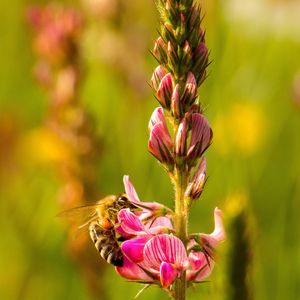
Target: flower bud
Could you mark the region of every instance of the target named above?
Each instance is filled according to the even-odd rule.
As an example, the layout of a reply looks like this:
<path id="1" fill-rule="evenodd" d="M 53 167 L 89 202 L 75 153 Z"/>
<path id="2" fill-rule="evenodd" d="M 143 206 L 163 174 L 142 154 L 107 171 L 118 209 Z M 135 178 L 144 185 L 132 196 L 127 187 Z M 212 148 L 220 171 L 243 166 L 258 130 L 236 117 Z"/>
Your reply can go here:
<path id="1" fill-rule="evenodd" d="M 157 92 L 157 98 L 160 103 L 162 106 L 163 107 L 168 109 L 170 108 L 172 92 L 173 92 L 173 88 L 172 77 L 170 73 L 167 73 L 162 79 L 159 85 Z"/>
<path id="2" fill-rule="evenodd" d="M 189 72 L 187 76 L 185 87 L 182 98 L 182 102 L 186 104 L 192 104 L 194 101 L 196 97 L 197 93 L 197 84 L 196 79 L 193 73 L 191 72 Z"/>
<path id="3" fill-rule="evenodd" d="M 192 61 L 192 50 L 190 45 L 188 41 L 185 41 L 184 48 L 183 46 L 182 60 L 181 64 L 185 66 L 188 70 L 190 66 Z"/>
<path id="4" fill-rule="evenodd" d="M 192 28 L 199 28 L 200 26 L 201 21 L 200 16 L 200 10 L 198 6 L 193 6 L 192 9 L 190 18 L 189 23 L 189 27 Z"/>
<path id="5" fill-rule="evenodd" d="M 184 156 L 186 152 L 186 144 L 188 131 L 187 122 L 186 118 L 184 117 L 178 128 L 175 141 L 175 152 L 177 156 Z"/>
<path id="6" fill-rule="evenodd" d="M 190 145 L 187 152 L 187 159 L 193 161 L 198 158 L 201 157 L 204 152 L 209 146 L 211 144 L 212 136 L 212 131 L 205 117 L 200 114 L 196 113 L 195 113 L 193 114 L 192 114 L 190 119 L 191 133 L 191 140 Z"/>
<path id="7" fill-rule="evenodd" d="M 171 23 L 167 22 L 165 22 L 164 25 L 163 30 L 164 28 L 163 36 L 164 34 L 164 39 L 171 42 L 173 45 L 177 45 L 177 41 L 174 35 L 173 25 Z"/>
<path id="8" fill-rule="evenodd" d="M 156 58 L 159 62 L 163 64 L 167 63 L 168 59 L 167 55 L 166 46 L 162 38 L 160 36 L 156 41 L 154 46 L 153 53 Z"/>
<path id="9" fill-rule="evenodd" d="M 179 119 L 181 117 L 180 100 L 180 95 L 179 91 L 180 87 L 177 83 L 173 91 L 171 101 L 171 107 L 173 115 L 176 119 Z"/>
<path id="10" fill-rule="evenodd" d="M 166 70 L 160 65 L 154 70 L 152 77 L 151 78 L 151 84 L 155 91 L 157 91 L 160 83 L 162 79 L 166 74 Z"/>
<path id="11" fill-rule="evenodd" d="M 168 130 L 164 115 L 163 110 L 160 106 L 159 108 L 155 109 L 153 113 L 149 122 L 149 126 L 150 136 L 148 143 L 148 148 L 151 154 L 157 158 L 161 163 L 164 163 L 170 166 L 174 164 L 173 154 L 172 153 L 173 143 L 170 135 Z"/>
<path id="12" fill-rule="evenodd" d="M 203 190 L 204 186 L 206 182 L 206 161 L 205 156 L 201 161 L 196 172 L 193 177 L 192 181 L 188 186 L 185 193 L 185 196 L 190 198 L 191 199 L 195 200 L 199 198 Z"/>
<path id="13" fill-rule="evenodd" d="M 208 64 L 208 54 L 209 56 L 208 50 L 205 44 L 206 43 L 200 43 L 197 48 L 194 54 L 194 59 L 193 57 L 194 62 L 193 71 L 196 73 L 194 74 L 198 74 L 197 79 L 197 83 L 203 77 L 203 73 Z"/>

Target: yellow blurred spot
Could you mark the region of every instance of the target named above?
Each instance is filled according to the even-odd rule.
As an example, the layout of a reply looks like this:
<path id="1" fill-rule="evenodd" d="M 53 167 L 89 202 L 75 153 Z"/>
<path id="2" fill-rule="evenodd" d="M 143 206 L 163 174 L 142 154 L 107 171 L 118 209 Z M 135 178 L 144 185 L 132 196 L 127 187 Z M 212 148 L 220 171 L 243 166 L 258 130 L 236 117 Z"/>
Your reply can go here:
<path id="1" fill-rule="evenodd" d="M 23 143 L 25 150 L 33 161 L 40 162 L 70 162 L 72 159 L 72 155 L 70 150 L 66 143 L 65 143 L 49 129 L 45 127 L 41 127 L 33 130 L 25 137 Z"/>
<path id="2" fill-rule="evenodd" d="M 232 217 L 236 216 L 242 212 L 245 208 L 247 204 L 248 199 L 247 195 L 244 192 L 238 191 L 229 195 L 225 200 L 225 205 L 224 210 L 226 215 L 228 215 Z"/>
<path id="3" fill-rule="evenodd" d="M 258 105 L 247 103 L 237 103 L 232 106 L 229 109 L 225 114 L 221 114 L 217 116 L 213 125 L 214 135 L 214 142 L 215 148 L 219 153 L 224 155 L 236 151 L 245 155 L 250 155 L 259 150 L 262 145 L 265 138 L 266 126 L 266 122 L 262 112 Z"/>

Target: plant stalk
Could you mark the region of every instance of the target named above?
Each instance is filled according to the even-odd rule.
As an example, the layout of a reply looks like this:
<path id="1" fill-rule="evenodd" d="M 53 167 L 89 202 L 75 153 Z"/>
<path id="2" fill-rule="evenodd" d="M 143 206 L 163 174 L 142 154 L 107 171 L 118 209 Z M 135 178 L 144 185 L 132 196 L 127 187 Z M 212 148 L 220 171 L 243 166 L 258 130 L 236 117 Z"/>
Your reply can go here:
<path id="1" fill-rule="evenodd" d="M 178 238 L 180 238 L 186 247 L 187 240 L 187 236 L 188 230 L 187 231 L 188 219 L 188 209 L 184 198 L 185 198 L 184 194 L 187 186 L 187 175 L 185 171 L 180 168 L 176 167 L 175 188 L 175 228 Z M 174 300 L 186 300 L 186 272 L 183 272 L 180 278 L 176 279 L 174 290 Z"/>

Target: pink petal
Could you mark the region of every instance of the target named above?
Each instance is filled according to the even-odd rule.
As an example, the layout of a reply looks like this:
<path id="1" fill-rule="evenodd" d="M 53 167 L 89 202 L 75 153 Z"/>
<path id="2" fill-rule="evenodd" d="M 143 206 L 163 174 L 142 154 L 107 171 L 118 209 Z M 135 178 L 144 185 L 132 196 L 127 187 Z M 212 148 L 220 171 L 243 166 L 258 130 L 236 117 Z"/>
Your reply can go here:
<path id="1" fill-rule="evenodd" d="M 143 259 L 143 253 L 144 247 L 146 243 L 152 236 L 150 235 L 144 235 L 130 240 L 128 240 L 122 243 L 121 248 L 123 253 L 132 261 L 136 263 L 141 262 Z"/>
<path id="2" fill-rule="evenodd" d="M 173 227 L 172 223 L 168 217 L 156 217 L 154 221 L 152 220 L 148 221 L 145 226 L 150 234 L 156 235 L 157 234 L 164 233 L 168 230 L 172 230 L 173 228 Z"/>
<path id="3" fill-rule="evenodd" d="M 140 202 L 140 200 L 133 185 L 129 179 L 129 176 L 127 175 L 126 174 L 123 178 L 124 188 L 125 186 L 125 191 L 130 201 L 134 203 L 136 202 Z"/>
<path id="4" fill-rule="evenodd" d="M 137 216 L 128 209 L 122 209 L 118 214 L 118 221 L 120 224 L 120 228 L 126 233 L 131 235 L 135 235 L 140 234 L 145 232 L 145 228 L 143 224 Z"/>
<path id="5" fill-rule="evenodd" d="M 191 269 L 187 271 L 187 279 L 188 281 L 192 281 L 199 282 L 210 276 L 214 266 L 214 261 L 211 259 L 205 256 L 203 252 L 196 252 L 192 251 L 189 255 L 189 260 L 191 268 Z"/>
<path id="6" fill-rule="evenodd" d="M 165 213 L 169 211 L 170 212 L 172 211 L 167 207 L 157 202 L 140 202 L 138 203 L 134 203 L 137 207 L 141 208 L 147 211 L 154 212 L 158 212 Z M 139 219 L 143 219 L 145 218 L 141 218 Z"/>
<path id="7" fill-rule="evenodd" d="M 154 269 L 159 270 L 160 268 L 160 264 L 163 262 L 171 263 L 179 270 L 185 269 L 188 264 L 188 260 L 185 248 L 181 240 L 176 237 L 166 234 L 165 234 L 155 236 L 146 243 L 144 250 L 144 262 L 150 267 Z"/>
<path id="8" fill-rule="evenodd" d="M 168 288 L 177 277 L 178 275 L 178 271 L 173 268 L 172 265 L 166 262 L 162 262 L 160 268 L 160 278 L 161 284 L 163 288 Z"/>
<path id="9" fill-rule="evenodd" d="M 200 157 L 210 144 L 212 139 L 212 131 L 208 123 L 207 119 L 200 114 L 198 113 L 193 113 L 191 119 L 191 130 L 192 130 L 190 146 L 187 154 L 189 158 L 193 158 Z"/>
<path id="10" fill-rule="evenodd" d="M 182 101 L 186 103 L 193 103 L 191 102 L 195 99 L 197 92 L 197 84 L 196 79 L 193 73 L 189 71 L 183 94 Z"/>
<path id="11" fill-rule="evenodd" d="M 164 125 L 161 123 L 157 123 L 152 129 L 150 133 L 150 139 L 149 137 L 148 148 L 149 150 L 159 161 L 171 164 L 173 163 L 172 149 L 173 143 L 170 135 L 167 129 L 165 129 Z"/>
<path id="12" fill-rule="evenodd" d="M 186 196 L 191 198 L 194 199 L 198 199 L 200 196 L 203 190 L 206 180 L 206 159 L 207 158 L 203 157 L 194 176 L 193 177 L 192 181 L 189 184 L 186 190 Z"/>
<path id="13" fill-rule="evenodd" d="M 170 107 L 171 99 L 173 91 L 172 75 L 169 73 L 168 72 L 162 79 L 157 90 L 157 98 L 162 106 L 165 108 L 169 108 Z"/>
<path id="14" fill-rule="evenodd" d="M 214 231 L 210 234 L 200 234 L 202 241 L 203 239 L 204 244 L 208 244 L 210 248 L 216 248 L 219 244 L 225 240 L 226 236 L 224 227 L 223 222 L 222 211 L 218 208 L 216 207 L 214 211 L 214 216 L 215 226 Z"/>
<path id="15" fill-rule="evenodd" d="M 128 259 L 125 255 L 124 258 L 124 262 L 122 267 L 116 267 L 116 270 L 118 274 L 125 278 L 129 280 L 138 280 L 142 281 L 153 282 L 154 280 L 136 264 Z"/>
<path id="16" fill-rule="evenodd" d="M 157 107 L 153 112 L 150 119 L 148 126 L 149 131 L 151 131 L 156 124 L 161 123 L 163 124 L 165 130 L 167 130 L 167 126 L 164 114 L 164 111 L 162 107 Z"/>
<path id="17" fill-rule="evenodd" d="M 166 74 L 166 70 L 160 65 L 157 67 L 156 67 L 151 78 L 151 83 L 156 92 L 162 79 Z"/>
<path id="18" fill-rule="evenodd" d="M 172 111 L 174 115 L 175 118 L 179 119 L 181 115 L 180 98 L 180 94 L 179 90 L 180 90 L 179 84 L 176 84 L 173 91 L 171 99 L 171 105 Z"/>

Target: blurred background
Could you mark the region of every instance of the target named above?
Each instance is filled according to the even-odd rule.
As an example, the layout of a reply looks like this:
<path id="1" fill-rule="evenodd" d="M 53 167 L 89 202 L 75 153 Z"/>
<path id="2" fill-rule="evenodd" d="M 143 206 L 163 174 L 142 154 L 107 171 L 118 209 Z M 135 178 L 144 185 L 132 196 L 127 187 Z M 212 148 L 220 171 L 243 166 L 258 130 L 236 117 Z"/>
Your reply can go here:
<path id="1" fill-rule="evenodd" d="M 86 234 L 82 234 L 75 238 L 66 222 L 56 218 L 57 213 L 64 209 L 92 202 L 105 195 L 123 192 L 122 175 L 129 174 L 141 198 L 146 201 L 157 201 L 172 206 L 173 191 L 167 176 L 147 150 L 147 124 L 152 111 L 157 104 L 147 83 L 156 64 L 149 52 L 157 36 L 158 16 L 152 1 L 117 0 L 45 1 L 12 0 L 1 1 L 0 20 L 0 234 L 0 299 L 20 299 L 132 299 L 141 287 L 135 283 L 129 283 L 116 275 L 114 269 L 101 260 Z M 190 221 L 191 232 L 210 232 L 213 228 L 213 208 L 218 205 L 224 212 L 228 238 L 219 250 L 216 267 L 209 281 L 189 289 L 189 299 L 263 300 L 300 299 L 300 105 L 300 51 L 299 0 L 226 0 L 201 1 L 205 15 L 204 24 L 213 62 L 209 68 L 209 76 L 199 92 L 207 116 L 214 131 L 213 144 L 207 154 L 209 179 L 202 197 L 192 210 Z M 157 287 L 151 287 L 141 294 L 140 299 L 167 298 Z"/>

